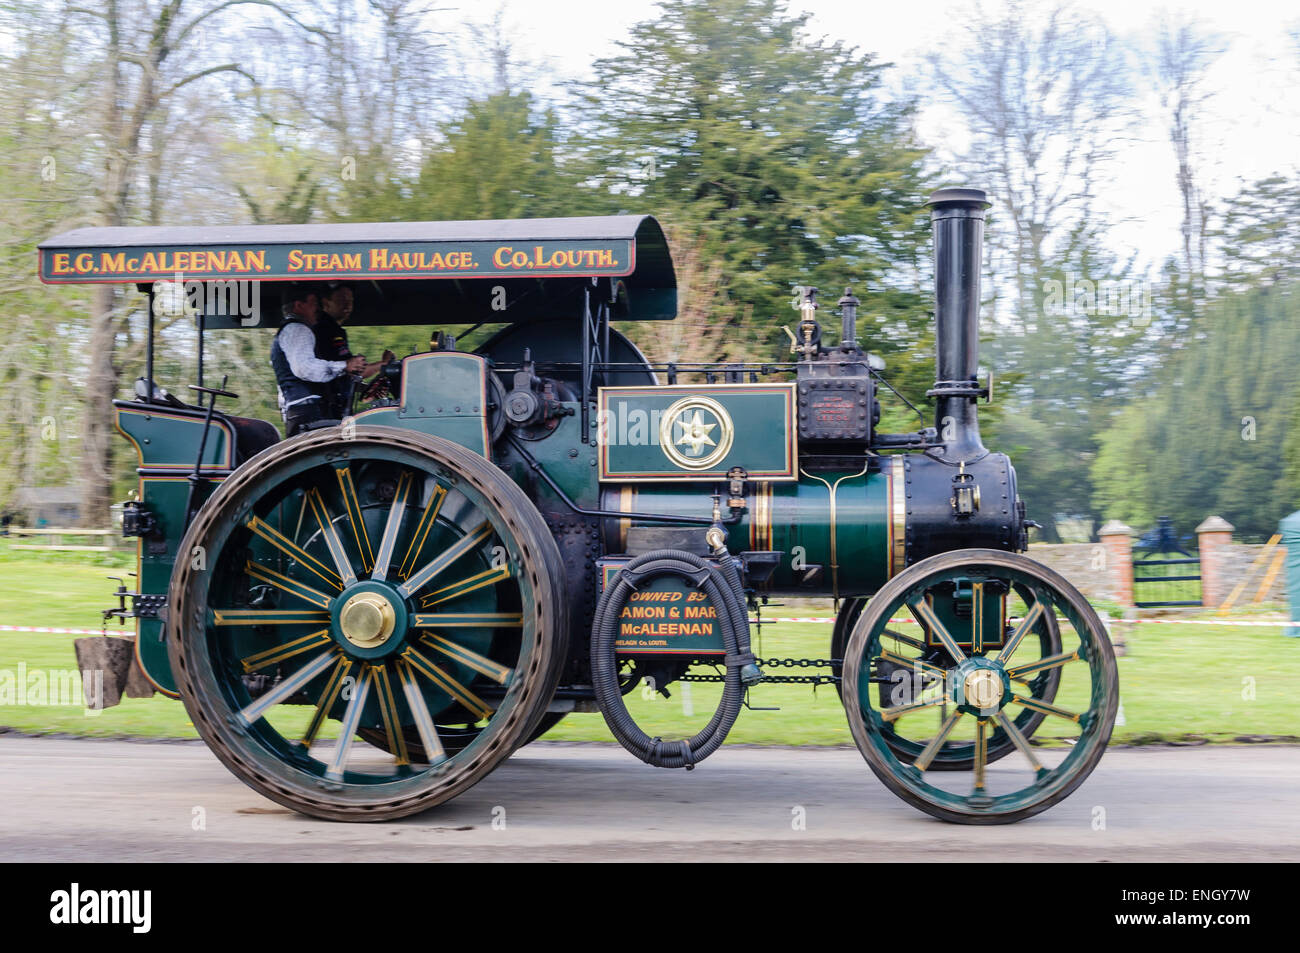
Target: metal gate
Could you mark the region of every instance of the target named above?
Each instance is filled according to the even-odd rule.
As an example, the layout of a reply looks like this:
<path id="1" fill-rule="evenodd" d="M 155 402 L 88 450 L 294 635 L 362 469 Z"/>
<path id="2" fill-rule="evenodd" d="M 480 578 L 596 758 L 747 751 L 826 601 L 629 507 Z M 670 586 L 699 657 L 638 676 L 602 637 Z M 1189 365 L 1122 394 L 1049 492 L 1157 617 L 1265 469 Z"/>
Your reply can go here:
<path id="1" fill-rule="evenodd" d="M 1156 528 L 1141 536 L 1134 547 L 1133 572 L 1134 605 L 1140 607 L 1202 606 L 1200 559 L 1182 547 L 1169 517 L 1160 517 Z"/>

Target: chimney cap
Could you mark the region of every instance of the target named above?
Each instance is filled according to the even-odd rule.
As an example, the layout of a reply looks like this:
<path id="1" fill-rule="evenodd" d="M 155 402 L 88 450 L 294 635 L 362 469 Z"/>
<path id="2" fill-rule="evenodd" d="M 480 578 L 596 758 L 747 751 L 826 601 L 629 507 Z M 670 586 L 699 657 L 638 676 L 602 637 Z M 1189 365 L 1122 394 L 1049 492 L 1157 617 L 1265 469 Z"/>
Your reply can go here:
<path id="1" fill-rule="evenodd" d="M 933 192 L 928 200 L 927 204 L 934 208 L 951 207 L 958 207 L 986 209 L 992 206 L 987 200 L 986 194 L 982 189 L 954 187 L 940 189 Z"/>

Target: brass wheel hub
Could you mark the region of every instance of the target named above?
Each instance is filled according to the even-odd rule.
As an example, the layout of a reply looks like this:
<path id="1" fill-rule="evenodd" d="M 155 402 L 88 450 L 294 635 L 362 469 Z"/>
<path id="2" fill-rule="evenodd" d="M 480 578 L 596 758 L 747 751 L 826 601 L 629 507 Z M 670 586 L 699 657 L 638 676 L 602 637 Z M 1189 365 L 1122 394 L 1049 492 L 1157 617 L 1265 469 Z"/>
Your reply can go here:
<path id="1" fill-rule="evenodd" d="M 1002 700 L 1003 692 L 1002 680 L 995 671 L 987 668 L 978 668 L 969 672 L 964 679 L 962 687 L 965 702 L 975 708 L 985 710 L 997 707 Z"/>
<path id="2" fill-rule="evenodd" d="M 351 643 L 361 648 L 371 649 L 380 646 L 391 637 L 395 629 L 396 615 L 390 601 L 378 592 L 367 591 L 352 595 L 339 612 L 339 626 L 345 638 Z"/>

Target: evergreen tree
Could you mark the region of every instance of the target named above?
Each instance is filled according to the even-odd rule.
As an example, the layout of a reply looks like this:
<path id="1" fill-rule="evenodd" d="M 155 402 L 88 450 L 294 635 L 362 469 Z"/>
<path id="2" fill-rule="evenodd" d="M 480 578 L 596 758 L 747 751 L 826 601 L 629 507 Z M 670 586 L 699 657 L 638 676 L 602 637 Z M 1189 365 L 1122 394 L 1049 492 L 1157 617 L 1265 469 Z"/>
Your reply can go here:
<path id="1" fill-rule="evenodd" d="M 1300 245 L 1300 182 L 1275 174 L 1245 187 L 1224 206 L 1221 225 L 1215 232 L 1227 261 L 1223 279 L 1230 284 L 1267 284 L 1300 278 L 1300 262 L 1295 251 Z"/>
<path id="2" fill-rule="evenodd" d="M 653 19 L 634 26 L 619 55 L 596 62 L 594 79 L 581 88 L 583 118 L 594 128 L 583 140 L 587 173 L 617 196 L 623 208 L 650 211 L 702 245 L 701 256 L 719 267 L 713 321 L 727 326 L 717 357 L 772 359 L 783 355 L 785 338 L 776 326 L 797 319 L 791 307 L 797 285 L 817 285 L 823 302 L 834 303 L 848 283 L 862 302 L 859 337 L 874 351 L 908 351 L 925 339 L 929 247 L 921 204 L 928 189 L 920 171 L 923 152 L 909 132 L 910 108 L 884 100 L 881 85 L 882 64 L 838 42 L 811 39 L 806 33 L 807 15 L 788 16 L 780 0 L 666 0 Z M 833 339 L 835 322 L 828 307 L 823 311 Z"/>
<path id="3" fill-rule="evenodd" d="M 1300 485 L 1296 463 L 1300 456 L 1300 420 L 1295 409 L 1300 398 L 1300 376 L 1296 369 L 1300 348 L 1300 295 L 1293 283 L 1241 290 L 1218 299 L 1206 309 L 1203 335 L 1172 358 L 1165 383 L 1156 392 L 1128 406 L 1104 436 L 1091 474 L 1096 486 L 1095 503 L 1105 516 L 1123 519 L 1138 528 L 1148 527 L 1157 516 L 1170 516 L 1183 533 L 1211 514 L 1222 515 L 1246 536 L 1265 536 L 1273 532 L 1279 519 L 1300 505 Z"/>
<path id="4" fill-rule="evenodd" d="M 580 189 L 575 175 L 561 166 L 557 158 L 560 136 L 559 121 L 553 109 L 541 108 L 531 93 L 502 91 L 469 103 L 464 115 L 449 126 L 443 142 L 427 156 L 401 210 L 410 218 L 436 220 L 487 219 L 580 215 L 601 201 L 589 190 Z"/>

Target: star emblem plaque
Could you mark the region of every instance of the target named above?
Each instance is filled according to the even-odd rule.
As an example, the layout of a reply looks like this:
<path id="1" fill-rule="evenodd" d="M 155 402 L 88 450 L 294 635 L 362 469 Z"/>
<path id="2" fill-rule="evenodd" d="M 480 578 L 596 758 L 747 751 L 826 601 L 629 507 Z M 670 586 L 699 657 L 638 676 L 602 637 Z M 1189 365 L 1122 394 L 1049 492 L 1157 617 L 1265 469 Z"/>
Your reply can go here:
<path id="1" fill-rule="evenodd" d="M 706 397 L 692 396 L 676 401 L 662 415 L 660 429 L 660 446 L 664 453 L 675 465 L 688 470 L 707 470 L 713 467 L 727 455 L 731 448 L 734 437 L 734 425 L 726 409 L 717 401 Z"/>

